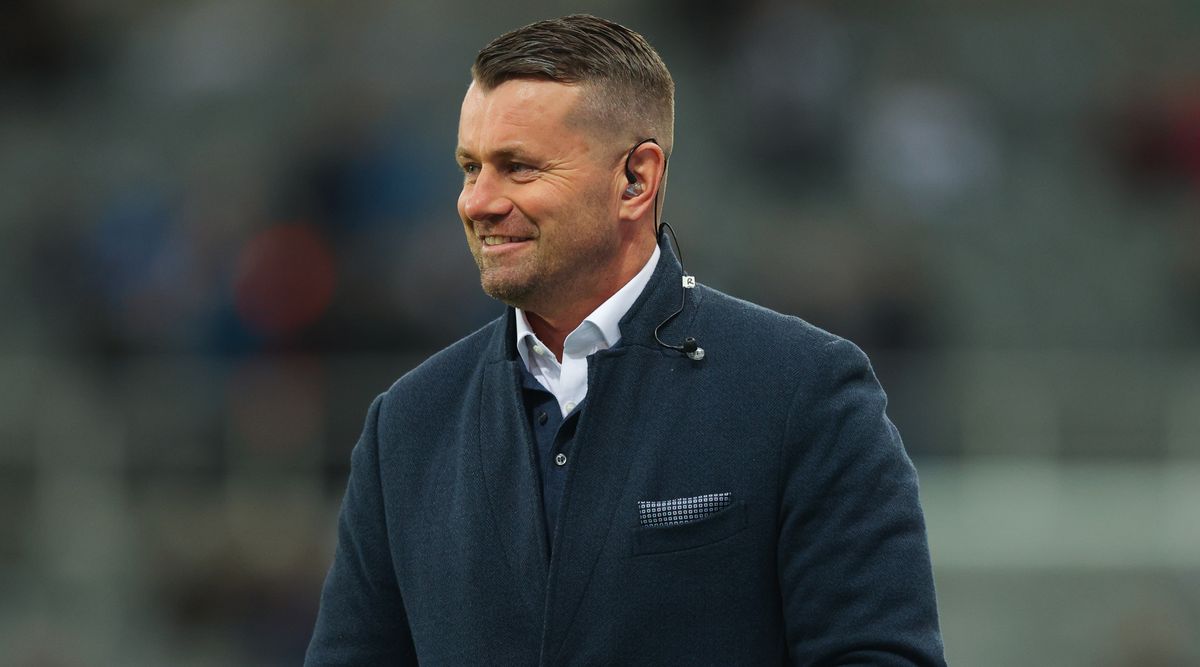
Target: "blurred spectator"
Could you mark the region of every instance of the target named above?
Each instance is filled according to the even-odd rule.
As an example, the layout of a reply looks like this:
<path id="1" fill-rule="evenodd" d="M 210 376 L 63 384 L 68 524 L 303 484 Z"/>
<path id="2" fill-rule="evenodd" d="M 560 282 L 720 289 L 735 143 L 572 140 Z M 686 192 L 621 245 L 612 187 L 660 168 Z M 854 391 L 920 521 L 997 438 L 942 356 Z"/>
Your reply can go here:
<path id="1" fill-rule="evenodd" d="M 39 101 L 51 101 L 81 79 L 85 72 L 94 71 L 107 54 L 93 42 L 93 37 L 82 22 L 73 19 L 71 3 L 30 0 L 11 0 L 5 3 L 4 18 L 0 23 L 0 95 L 29 94 Z"/>
<path id="2" fill-rule="evenodd" d="M 961 216 L 946 214 L 956 213 L 996 187 L 999 176 L 998 146 L 976 104 L 965 92 L 941 85 L 905 82 L 885 85 L 872 91 L 862 115 L 853 125 L 854 173 L 860 197 L 881 212 L 900 219 L 911 216 L 923 221 L 965 222 Z"/>
<path id="3" fill-rule="evenodd" d="M 1140 96 L 1125 109 L 1116 123 L 1112 142 L 1117 163 L 1128 187 L 1146 196 L 1152 196 L 1166 187 L 1188 187 L 1200 193 L 1200 87 L 1200 80 L 1187 79 L 1163 94 Z"/>
<path id="4" fill-rule="evenodd" d="M 842 182 L 842 147 L 847 131 L 845 114 L 854 70 L 850 38 L 835 16 L 808 6 L 787 2 L 764 2 L 752 7 L 739 28 L 725 75 L 725 92 L 735 93 L 718 101 L 724 110 L 725 136 L 743 143 L 744 161 L 772 183 L 785 184 L 790 188 L 822 188 Z"/>
<path id="5" fill-rule="evenodd" d="M 332 253 L 327 242 L 312 226 L 304 224 L 286 224 L 269 227 L 249 240 L 239 254 L 234 282 L 235 304 L 243 325 L 258 335 L 269 338 L 285 338 L 310 325 L 321 317 L 332 299 L 336 279 Z"/>

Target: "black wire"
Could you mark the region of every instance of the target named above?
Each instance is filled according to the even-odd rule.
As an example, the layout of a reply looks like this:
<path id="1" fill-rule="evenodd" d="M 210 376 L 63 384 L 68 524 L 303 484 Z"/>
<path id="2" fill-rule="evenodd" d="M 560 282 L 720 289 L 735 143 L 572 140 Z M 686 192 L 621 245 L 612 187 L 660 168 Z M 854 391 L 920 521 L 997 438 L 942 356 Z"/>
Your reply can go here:
<path id="1" fill-rule="evenodd" d="M 672 227 L 665 220 L 660 224 L 656 223 L 660 229 L 659 232 L 661 235 L 661 229 L 664 228 L 669 232 L 672 241 L 672 245 L 680 262 L 682 271 L 684 276 L 688 275 L 686 271 L 683 267 L 682 251 L 678 243 Z"/>
<path id="2" fill-rule="evenodd" d="M 672 345 L 664 342 L 660 337 L 659 333 L 662 328 L 678 316 L 683 310 L 686 304 L 688 289 L 683 287 L 681 281 L 681 301 L 679 307 L 669 316 L 660 323 L 654 330 L 654 336 L 659 345 L 671 349 L 687 353 L 683 345 Z M 683 260 L 681 250 L 672 227 L 664 220 L 660 225 L 657 221 L 657 194 L 656 192 L 655 210 L 656 225 L 661 235 L 661 229 L 665 228 L 670 234 L 672 245 L 676 254 L 680 261 L 682 273 L 682 278 L 688 275 L 686 271 L 683 267 Z"/>
<path id="3" fill-rule="evenodd" d="M 686 304 L 688 288 L 683 286 L 682 279 L 689 275 L 684 267 L 682 252 L 673 229 L 665 220 L 660 223 L 658 219 L 660 193 L 667 174 L 668 162 L 664 165 L 663 176 L 655 193 L 653 219 L 656 239 L 660 237 L 664 228 L 669 232 L 672 246 L 681 266 L 681 287 L 682 291 L 680 305 L 677 310 L 661 322 L 654 330 L 654 336 L 658 344 L 662 347 L 675 350 L 689 355 L 697 349 L 696 341 L 690 337 L 686 338 L 683 345 L 672 345 L 664 342 L 660 337 L 660 330 L 678 316 L 683 310 Z M 629 162 L 636 149 L 646 143 L 658 143 L 653 137 L 639 141 L 628 153 L 625 160 L 624 170 L 630 184 L 636 182 L 636 176 L 630 168 Z"/>

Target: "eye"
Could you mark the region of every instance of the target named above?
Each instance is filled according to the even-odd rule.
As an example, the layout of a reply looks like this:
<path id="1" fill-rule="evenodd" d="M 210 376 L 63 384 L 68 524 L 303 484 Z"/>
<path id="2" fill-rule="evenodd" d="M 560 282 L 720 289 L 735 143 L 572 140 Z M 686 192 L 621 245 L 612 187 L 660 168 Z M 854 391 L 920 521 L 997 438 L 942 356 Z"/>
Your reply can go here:
<path id="1" fill-rule="evenodd" d="M 527 179 L 532 178 L 534 174 L 538 171 L 535 167 L 524 163 L 512 162 L 507 164 L 507 170 L 515 179 Z"/>
<path id="2" fill-rule="evenodd" d="M 475 163 L 461 163 L 460 166 L 465 178 L 469 181 L 474 180 L 478 174 L 480 169 L 479 165 Z"/>

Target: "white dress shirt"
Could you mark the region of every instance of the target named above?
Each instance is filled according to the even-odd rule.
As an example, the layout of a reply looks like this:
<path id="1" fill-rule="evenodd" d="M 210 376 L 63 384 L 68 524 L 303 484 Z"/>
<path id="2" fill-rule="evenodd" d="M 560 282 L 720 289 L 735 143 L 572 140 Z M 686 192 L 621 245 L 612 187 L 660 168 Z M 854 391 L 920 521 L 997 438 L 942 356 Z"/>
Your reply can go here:
<path id="1" fill-rule="evenodd" d="M 660 249 L 656 245 L 650 258 L 644 266 L 631 280 L 593 311 L 565 338 L 561 364 L 556 358 L 553 352 L 539 340 L 531 328 L 523 310 L 516 308 L 516 327 L 517 349 L 526 367 L 539 383 L 554 395 L 564 418 L 582 402 L 587 393 L 588 355 L 616 345 L 621 337 L 619 322 L 643 291 L 651 276 L 660 256 Z"/>

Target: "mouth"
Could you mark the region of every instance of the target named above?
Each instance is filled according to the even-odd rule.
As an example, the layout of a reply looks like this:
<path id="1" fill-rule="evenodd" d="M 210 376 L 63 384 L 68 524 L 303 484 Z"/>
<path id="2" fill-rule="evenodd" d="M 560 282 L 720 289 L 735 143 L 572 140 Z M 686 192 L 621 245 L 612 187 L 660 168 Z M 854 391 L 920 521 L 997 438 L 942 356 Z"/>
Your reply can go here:
<path id="1" fill-rule="evenodd" d="M 491 235 L 487 236 L 481 236 L 482 245 L 492 247 L 518 243 L 519 243 L 529 240 L 525 238 L 505 236 Z"/>
<path id="2" fill-rule="evenodd" d="M 525 237 L 518 237 L 494 235 L 479 236 L 481 242 L 480 251 L 486 256 L 498 257 L 512 252 L 516 252 L 531 245 L 532 239 Z"/>

